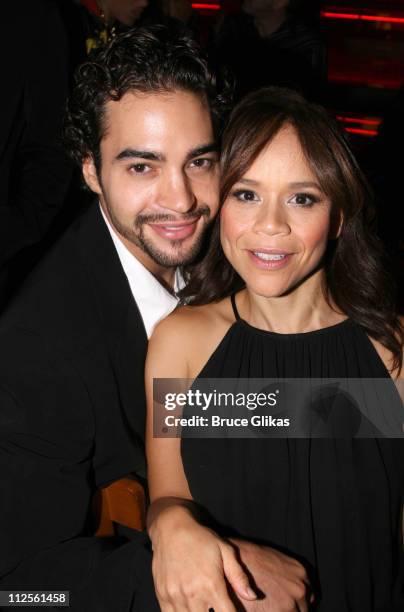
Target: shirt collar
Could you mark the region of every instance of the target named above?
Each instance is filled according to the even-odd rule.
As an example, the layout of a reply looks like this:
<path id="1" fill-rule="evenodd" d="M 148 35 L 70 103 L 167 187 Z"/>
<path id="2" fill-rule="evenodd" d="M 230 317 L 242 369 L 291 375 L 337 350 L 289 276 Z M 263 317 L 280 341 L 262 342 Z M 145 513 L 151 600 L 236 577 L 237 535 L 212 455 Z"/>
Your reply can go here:
<path id="1" fill-rule="evenodd" d="M 156 324 L 173 311 L 177 305 L 179 300 L 176 296 L 171 294 L 155 277 L 127 248 L 112 227 L 100 204 L 100 211 L 109 231 L 124 271 L 127 277 L 131 291 L 141 314 L 147 335 L 149 339 Z M 175 271 L 174 289 L 175 295 L 184 287 L 185 283 L 179 268 Z"/>

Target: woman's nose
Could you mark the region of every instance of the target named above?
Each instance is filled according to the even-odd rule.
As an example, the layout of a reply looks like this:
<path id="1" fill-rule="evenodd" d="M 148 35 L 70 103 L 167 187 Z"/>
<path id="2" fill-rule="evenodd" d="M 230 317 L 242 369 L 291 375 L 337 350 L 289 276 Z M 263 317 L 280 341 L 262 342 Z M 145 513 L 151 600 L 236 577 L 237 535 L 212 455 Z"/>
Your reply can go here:
<path id="1" fill-rule="evenodd" d="M 262 206 L 258 212 L 254 226 L 254 230 L 258 233 L 264 233 L 268 235 L 285 234 L 289 234 L 291 230 L 288 222 L 287 213 L 283 208 L 281 204 L 277 202 L 271 202 Z"/>

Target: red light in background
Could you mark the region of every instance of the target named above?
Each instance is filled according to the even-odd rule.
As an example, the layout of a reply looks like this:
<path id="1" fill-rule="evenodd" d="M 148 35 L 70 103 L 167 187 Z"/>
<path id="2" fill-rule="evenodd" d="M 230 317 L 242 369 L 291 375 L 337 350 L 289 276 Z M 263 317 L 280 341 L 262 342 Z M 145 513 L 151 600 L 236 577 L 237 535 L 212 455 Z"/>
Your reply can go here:
<path id="1" fill-rule="evenodd" d="M 375 130 L 367 130 L 359 128 L 352 128 L 346 127 L 345 130 L 350 133 L 356 134 L 373 137 L 378 135 L 378 132 Z"/>
<path id="2" fill-rule="evenodd" d="M 375 22 L 380 22 L 395 23 L 404 24 L 404 17 L 397 17 L 377 15 L 358 14 L 350 13 L 340 13 L 325 11 L 321 11 L 321 16 L 325 18 L 336 19 L 355 20 L 359 20 Z"/>
<path id="3" fill-rule="evenodd" d="M 381 119 L 374 119 L 356 118 L 339 115 L 335 117 L 340 121 L 346 123 L 356 123 L 364 125 L 370 125 L 379 126 L 381 122 Z"/>
<path id="4" fill-rule="evenodd" d="M 336 119 L 342 124 L 345 131 L 351 133 L 363 136 L 372 137 L 378 135 L 378 129 L 383 119 L 377 117 L 357 116 L 352 116 L 352 114 L 335 114 Z"/>
<path id="5" fill-rule="evenodd" d="M 192 6 L 193 9 L 197 9 L 214 10 L 220 10 L 221 6 L 218 4 L 211 4 L 197 3 L 193 3 Z"/>

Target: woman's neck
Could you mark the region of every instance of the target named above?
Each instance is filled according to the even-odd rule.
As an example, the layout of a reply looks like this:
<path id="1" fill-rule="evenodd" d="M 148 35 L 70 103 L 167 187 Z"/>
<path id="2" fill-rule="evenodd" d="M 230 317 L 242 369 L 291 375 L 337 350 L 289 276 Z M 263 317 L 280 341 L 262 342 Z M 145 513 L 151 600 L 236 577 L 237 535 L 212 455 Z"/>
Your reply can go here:
<path id="1" fill-rule="evenodd" d="M 344 314 L 338 311 L 332 303 L 328 303 L 323 291 L 324 275 L 323 270 L 319 270 L 294 290 L 287 294 L 279 297 L 265 297 L 255 294 L 247 288 L 240 294 L 239 303 L 242 317 L 255 327 L 279 333 L 302 333 L 330 326 L 340 322 L 346 318 Z"/>

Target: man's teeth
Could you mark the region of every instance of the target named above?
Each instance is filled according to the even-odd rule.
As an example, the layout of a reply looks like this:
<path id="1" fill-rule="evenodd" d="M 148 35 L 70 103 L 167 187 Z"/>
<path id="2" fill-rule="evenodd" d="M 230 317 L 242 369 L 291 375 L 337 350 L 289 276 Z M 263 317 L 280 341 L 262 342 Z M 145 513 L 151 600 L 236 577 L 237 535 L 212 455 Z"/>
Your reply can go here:
<path id="1" fill-rule="evenodd" d="M 254 252 L 254 255 L 259 258 L 268 261 L 273 260 L 271 261 L 281 260 L 285 258 L 287 254 L 273 254 L 257 252 Z"/>

